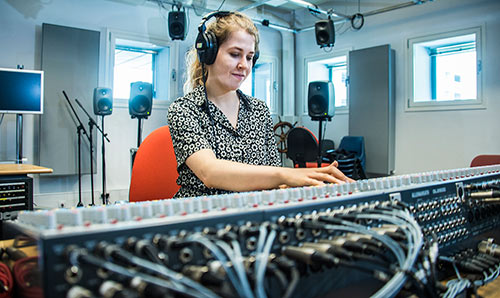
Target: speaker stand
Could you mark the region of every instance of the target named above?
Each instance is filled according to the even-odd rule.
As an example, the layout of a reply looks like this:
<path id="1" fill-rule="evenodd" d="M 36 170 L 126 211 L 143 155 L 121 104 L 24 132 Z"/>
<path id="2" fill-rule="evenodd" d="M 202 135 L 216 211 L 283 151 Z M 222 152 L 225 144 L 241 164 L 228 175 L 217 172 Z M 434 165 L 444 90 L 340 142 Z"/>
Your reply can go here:
<path id="1" fill-rule="evenodd" d="M 327 120 L 330 121 L 332 117 L 330 116 L 325 116 L 323 117 L 312 117 L 312 120 L 315 121 L 319 121 L 318 140 L 318 147 L 317 160 L 317 164 L 318 168 L 320 168 L 322 163 L 322 143 L 323 135 L 322 137 L 323 131 L 323 121 Z"/>
<path id="2" fill-rule="evenodd" d="M 142 142 L 142 119 L 141 117 L 137 117 L 138 121 L 138 133 L 137 144 L 137 148 L 139 148 L 139 147 Z"/>
<path id="3" fill-rule="evenodd" d="M 109 195 L 106 191 L 106 172 L 105 151 L 105 143 L 106 135 L 104 132 L 104 115 L 102 115 L 102 119 L 101 128 L 103 133 L 101 134 L 102 136 L 102 192 L 101 196 L 103 204 L 103 205 L 107 205 L 109 202 Z"/>
<path id="4" fill-rule="evenodd" d="M 319 136 L 318 143 L 318 152 L 317 167 L 320 168 L 322 164 L 322 152 L 321 148 L 322 144 L 322 129 L 323 119 L 319 119 L 319 125 L 318 138 Z"/>

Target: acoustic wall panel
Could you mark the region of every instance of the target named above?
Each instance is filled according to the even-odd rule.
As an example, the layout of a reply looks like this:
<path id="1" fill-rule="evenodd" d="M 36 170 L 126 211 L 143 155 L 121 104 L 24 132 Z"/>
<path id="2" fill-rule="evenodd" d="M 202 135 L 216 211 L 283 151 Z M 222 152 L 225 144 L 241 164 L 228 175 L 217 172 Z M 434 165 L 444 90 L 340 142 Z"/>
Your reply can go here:
<path id="1" fill-rule="evenodd" d="M 44 107 L 44 114 L 40 117 L 39 156 L 40 164 L 54 169 L 54 175 L 69 175 L 78 173 L 78 144 L 77 129 L 78 123 L 61 91 L 65 90 L 86 130 L 88 131 L 88 117 L 76 103 L 77 98 L 89 114 L 93 116 L 92 109 L 93 90 L 98 84 L 99 56 L 99 48 L 100 32 L 67 27 L 49 24 L 42 24 L 42 68 L 45 72 Z M 88 136 L 82 134 L 81 141 L 81 157 L 82 173 L 90 174 L 90 153 Z M 94 128 L 93 136 L 94 154 L 94 169 L 96 169 L 96 129 Z"/>
<path id="2" fill-rule="evenodd" d="M 363 136 L 365 140 L 366 164 L 366 173 L 380 175 L 391 175 L 394 170 L 395 126 L 395 110 L 394 106 L 395 82 L 395 71 L 394 52 L 389 45 L 357 50 L 349 52 L 349 136 Z"/>

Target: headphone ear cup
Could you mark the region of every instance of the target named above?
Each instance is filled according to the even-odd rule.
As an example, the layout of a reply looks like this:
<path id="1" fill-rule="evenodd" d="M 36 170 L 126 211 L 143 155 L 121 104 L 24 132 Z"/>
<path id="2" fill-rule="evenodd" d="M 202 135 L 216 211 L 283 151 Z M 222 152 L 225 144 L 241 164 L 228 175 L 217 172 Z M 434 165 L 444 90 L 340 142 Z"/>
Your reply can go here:
<path id="1" fill-rule="evenodd" d="M 199 60 L 201 63 L 205 63 L 206 57 L 207 42 L 205 38 L 205 34 L 203 33 L 199 33 L 196 39 L 195 47 L 196 47 L 197 52 Z"/>
<path id="2" fill-rule="evenodd" d="M 208 45 L 206 52 L 206 59 L 205 64 L 210 65 L 214 63 L 215 62 L 218 50 L 218 46 L 217 39 L 214 33 L 209 31 L 205 33 L 206 41 L 207 39 L 209 47 Z"/>
<path id="3" fill-rule="evenodd" d="M 217 40 L 215 36 L 212 32 L 205 32 L 203 33 L 199 33 L 196 40 L 196 47 L 198 55 L 199 61 L 204 64 L 209 65 L 214 64 L 215 60 L 217 54 L 218 48 Z"/>

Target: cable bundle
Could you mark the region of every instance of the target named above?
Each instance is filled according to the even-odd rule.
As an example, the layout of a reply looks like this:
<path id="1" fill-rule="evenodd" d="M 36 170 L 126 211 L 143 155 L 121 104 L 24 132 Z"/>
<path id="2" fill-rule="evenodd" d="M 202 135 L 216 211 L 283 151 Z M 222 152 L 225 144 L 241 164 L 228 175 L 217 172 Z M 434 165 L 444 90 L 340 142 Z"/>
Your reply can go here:
<path id="1" fill-rule="evenodd" d="M 31 298 L 32 297 L 43 297 L 43 291 L 41 287 L 40 272 L 38 266 L 38 257 L 28 257 L 17 260 L 14 264 L 13 269 L 14 279 L 15 277 L 17 295 L 21 297 Z"/>
<path id="2" fill-rule="evenodd" d="M 10 269 L 7 265 L 2 262 L 0 262 L 0 281 L 1 285 L 0 290 L 0 298 L 9 297 L 11 297 L 11 295 L 13 287 L 14 282 L 13 279 Z"/>

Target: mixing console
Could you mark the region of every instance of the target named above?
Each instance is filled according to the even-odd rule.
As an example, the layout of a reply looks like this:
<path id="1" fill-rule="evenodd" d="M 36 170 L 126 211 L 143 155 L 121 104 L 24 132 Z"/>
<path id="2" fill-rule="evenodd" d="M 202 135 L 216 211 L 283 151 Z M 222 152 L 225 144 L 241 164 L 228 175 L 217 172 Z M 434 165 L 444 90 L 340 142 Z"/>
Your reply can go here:
<path id="1" fill-rule="evenodd" d="M 81 208 L 21 212 L 11 227 L 37 239 L 41 255 L 45 297 L 116 297 L 117 293 L 130 296 L 165 297 L 174 295 L 196 297 L 318 297 L 334 292 L 336 296 L 389 297 L 397 295 L 440 296 L 449 297 L 493 280 L 499 273 L 499 252 L 493 240 L 500 225 L 500 166 L 487 166 L 362 180 L 347 184 L 296 188 L 192 198 L 174 199 Z M 454 279 L 445 287 L 440 281 L 455 276 L 457 269 L 462 275 L 462 279 Z"/>

